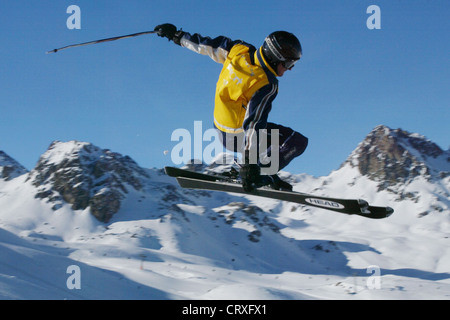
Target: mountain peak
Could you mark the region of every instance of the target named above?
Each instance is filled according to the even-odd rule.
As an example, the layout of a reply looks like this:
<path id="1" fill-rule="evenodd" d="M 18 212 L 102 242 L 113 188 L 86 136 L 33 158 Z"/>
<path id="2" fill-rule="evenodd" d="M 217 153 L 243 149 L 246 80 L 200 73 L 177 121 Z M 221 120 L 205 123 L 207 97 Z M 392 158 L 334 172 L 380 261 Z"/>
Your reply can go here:
<path id="1" fill-rule="evenodd" d="M 351 154 L 343 164 L 358 168 L 359 172 L 373 180 L 382 182 L 384 188 L 399 183 L 406 183 L 418 176 L 424 176 L 427 180 L 436 177 L 443 177 L 448 175 L 450 171 L 450 151 L 444 151 L 437 145 L 423 136 L 416 133 L 411 133 L 401 129 L 392 129 L 383 125 L 379 125 L 373 129 Z"/>
<path id="2" fill-rule="evenodd" d="M 91 153 L 93 148 L 99 151 L 100 149 L 87 142 L 82 142 L 74 140 L 68 142 L 54 141 L 52 142 L 46 152 L 40 158 L 39 162 L 44 162 L 47 164 L 57 164 L 65 161 L 69 161 L 74 158 L 78 157 L 79 153 L 85 151 L 83 152 Z"/>
<path id="3" fill-rule="evenodd" d="M 120 209 L 120 203 L 131 188 L 139 190 L 143 187 L 142 178 L 148 178 L 147 172 L 136 164 L 130 157 L 119 154 L 106 149 L 102 149 L 90 143 L 75 141 L 64 142 L 54 141 L 47 150 L 40 158 L 35 168 L 31 171 L 28 179 L 38 188 L 37 198 L 46 199 L 51 202 L 55 203 L 54 208 L 59 208 L 64 201 L 72 205 L 73 210 L 83 210 L 90 206 L 91 213 L 99 220 L 106 222 Z"/>
<path id="4" fill-rule="evenodd" d="M 0 151 L 0 180 L 3 179 L 3 180 L 8 181 L 13 179 L 28 172 L 25 167 L 24 167 L 15 160 L 2 151 Z"/>

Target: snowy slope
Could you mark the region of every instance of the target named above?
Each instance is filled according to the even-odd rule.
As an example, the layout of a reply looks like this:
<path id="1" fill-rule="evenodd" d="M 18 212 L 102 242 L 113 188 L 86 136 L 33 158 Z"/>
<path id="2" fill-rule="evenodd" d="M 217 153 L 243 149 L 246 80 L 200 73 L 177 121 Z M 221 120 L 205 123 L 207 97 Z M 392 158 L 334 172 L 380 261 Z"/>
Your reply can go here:
<path id="1" fill-rule="evenodd" d="M 367 199 L 372 205 L 391 205 L 396 212 L 385 220 L 372 220 L 289 203 L 249 196 L 180 189 L 173 178 L 166 176 L 161 169 L 141 169 L 130 158 L 84 143 L 72 142 L 52 144 L 35 169 L 11 179 L 0 179 L 0 298 L 5 299 L 320 299 L 450 299 L 450 213 L 448 163 L 448 150 L 434 157 L 404 143 L 409 139 L 399 137 L 396 143 L 419 159 L 415 165 L 430 168 L 399 183 L 386 185 L 377 177 L 360 173 L 364 140 L 338 170 L 325 177 L 314 177 L 283 172 L 282 176 L 292 182 L 295 190 L 317 194 Z M 66 201 L 62 194 L 81 185 L 89 185 L 89 193 L 81 192 L 88 202 L 99 194 L 111 192 L 119 195 L 120 205 L 106 223 L 93 216 L 90 207 L 74 209 L 74 202 Z M 68 267 L 79 266 L 81 289 L 68 289 L 67 281 L 71 275 Z M 61 177 L 74 182 L 67 185 L 61 183 Z M 380 158 L 389 158 L 390 154 L 378 152 Z M 35 184 L 37 177 L 43 181 L 44 185 Z M 396 133 L 392 130 L 386 134 L 395 138 Z M 124 178 L 124 171 L 134 179 Z M 377 144 L 372 151 L 382 148 Z"/>

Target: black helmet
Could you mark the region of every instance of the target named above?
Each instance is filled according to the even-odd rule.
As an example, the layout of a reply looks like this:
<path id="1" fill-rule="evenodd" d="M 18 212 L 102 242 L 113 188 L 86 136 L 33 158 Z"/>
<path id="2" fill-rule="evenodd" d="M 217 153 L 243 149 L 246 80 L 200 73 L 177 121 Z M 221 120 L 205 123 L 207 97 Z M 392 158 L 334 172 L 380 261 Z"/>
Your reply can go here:
<path id="1" fill-rule="evenodd" d="M 289 69 L 293 68 L 294 64 L 301 58 L 302 52 L 302 48 L 300 43 L 298 39 L 294 34 L 284 31 L 276 31 L 267 36 L 263 44 L 262 49 L 264 56 L 271 67 L 275 70 L 278 64 L 282 63 L 285 68 Z"/>

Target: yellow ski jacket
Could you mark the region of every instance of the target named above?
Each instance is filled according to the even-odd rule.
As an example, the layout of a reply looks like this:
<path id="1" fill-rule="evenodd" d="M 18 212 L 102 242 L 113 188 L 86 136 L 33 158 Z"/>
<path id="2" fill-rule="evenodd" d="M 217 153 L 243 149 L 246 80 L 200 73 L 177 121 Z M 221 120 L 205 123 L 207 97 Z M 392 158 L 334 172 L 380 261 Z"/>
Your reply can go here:
<path id="1" fill-rule="evenodd" d="M 185 33 L 180 41 L 181 46 L 185 47 L 197 53 L 209 56 L 215 61 L 223 65 L 216 87 L 214 115 L 214 123 L 217 129 L 229 133 L 236 133 L 257 134 L 257 130 L 266 128 L 268 115 L 271 109 L 272 103 L 278 92 L 278 80 L 275 72 L 264 59 L 261 48 L 257 49 L 253 46 L 242 41 L 233 41 L 226 37 L 220 36 L 214 39 L 196 34 Z M 248 135 L 245 140 L 252 141 Z"/>

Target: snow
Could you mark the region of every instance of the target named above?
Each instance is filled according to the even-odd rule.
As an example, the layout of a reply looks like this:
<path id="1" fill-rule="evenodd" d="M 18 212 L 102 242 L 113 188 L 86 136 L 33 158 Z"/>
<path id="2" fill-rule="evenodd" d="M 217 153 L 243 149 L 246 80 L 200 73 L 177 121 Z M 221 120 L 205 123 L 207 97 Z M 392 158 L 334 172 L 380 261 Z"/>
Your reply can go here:
<path id="1" fill-rule="evenodd" d="M 419 176 L 407 185 L 396 186 L 378 192 L 377 182 L 360 175 L 355 167 L 348 164 L 324 177 L 316 178 L 305 174 L 295 175 L 283 171 L 280 175 L 294 184 L 294 190 L 328 196 L 365 199 L 372 205 L 389 205 L 396 210 L 391 217 L 379 221 L 341 214 L 317 208 L 251 196 L 181 189 L 173 178 L 168 177 L 156 169 L 148 169 L 140 191 L 130 187 L 118 213 L 107 223 L 98 222 L 88 210 L 72 210 L 69 204 L 63 204 L 54 211 L 53 203 L 35 197 L 36 189 L 25 174 L 8 181 L 0 180 L 0 299 L 250 299 L 254 300 L 297 299 L 450 299 L 450 177 L 432 180 Z M 71 142 L 47 158 L 50 163 L 62 160 L 80 146 Z M 69 288 L 72 266 L 79 267 L 79 288 Z"/>
<path id="2" fill-rule="evenodd" d="M 56 211 L 51 210 L 51 206 L 31 197 L 33 188 L 20 177 L 0 189 L 0 193 L 6 195 L 11 188 L 22 195 L 14 200 L 9 196 L 0 197 L 0 295 L 2 299 L 448 299 L 450 295 L 450 257 L 449 240 L 450 222 L 448 209 L 418 218 L 416 208 L 422 206 L 410 201 L 393 204 L 396 210 L 393 216 L 384 220 L 370 220 L 287 203 L 253 197 L 240 197 L 233 195 L 187 191 L 193 201 L 189 204 L 180 203 L 172 212 L 155 208 L 155 199 L 131 201 L 107 225 L 96 221 L 88 211 L 73 211 L 66 205 Z M 348 182 L 359 178 L 348 168 L 332 173 L 324 187 L 322 179 L 307 177 L 300 178 L 316 184 L 307 186 L 325 194 L 346 195 L 345 188 L 349 193 L 368 197 L 368 188 L 345 187 L 345 182 L 338 176 L 345 175 Z M 261 208 L 260 217 L 264 214 L 281 229 L 276 233 L 263 227 L 258 242 L 249 241 L 248 236 L 256 227 L 243 213 L 230 224 L 230 215 L 236 214 L 239 202 Z M 72 265 L 79 266 L 81 274 L 81 289 L 67 289 L 67 268 Z M 368 272 L 370 265 L 380 269 L 380 289 L 370 287 L 372 273 Z M 388 194 L 380 193 L 367 198 L 380 204 L 393 203 Z M 161 185 L 175 183 L 152 172 L 151 178 Z M 427 195 L 431 186 L 420 180 L 414 188 L 421 186 Z M 294 189 L 304 189 L 306 185 L 299 181 Z M 370 184 L 363 177 L 359 177 L 360 185 Z M 225 198 L 230 205 L 222 205 Z"/>
<path id="3" fill-rule="evenodd" d="M 41 159 L 45 161 L 46 159 L 48 164 L 57 164 L 62 162 L 62 161 L 67 159 L 75 154 L 85 146 L 89 145 L 88 143 L 84 142 L 72 141 L 64 143 L 57 144 L 59 142 L 55 140 L 47 151 L 47 152 L 42 155 Z M 56 144 L 59 146 L 55 149 L 54 147 Z"/>

